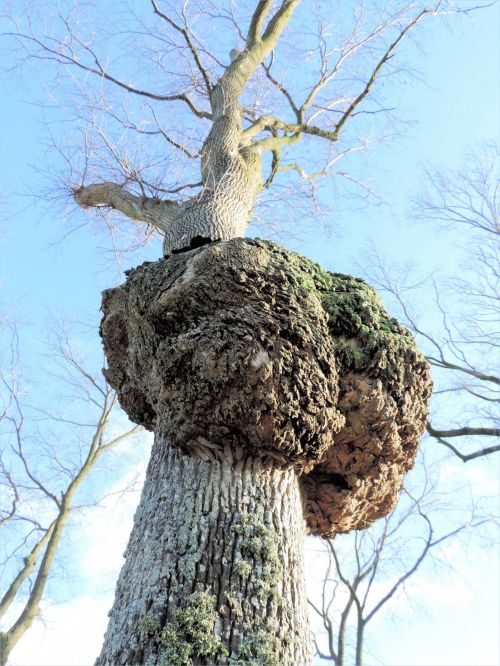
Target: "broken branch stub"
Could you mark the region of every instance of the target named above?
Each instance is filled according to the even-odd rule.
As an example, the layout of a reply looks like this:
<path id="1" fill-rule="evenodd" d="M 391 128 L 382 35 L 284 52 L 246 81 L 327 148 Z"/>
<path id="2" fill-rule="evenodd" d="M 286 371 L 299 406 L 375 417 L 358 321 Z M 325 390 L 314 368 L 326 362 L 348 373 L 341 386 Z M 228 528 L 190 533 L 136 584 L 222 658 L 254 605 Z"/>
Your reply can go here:
<path id="1" fill-rule="evenodd" d="M 309 260 L 269 242 L 235 239 L 194 249 L 129 271 L 124 286 L 104 292 L 101 332 L 108 361 L 106 379 L 118 392 L 121 404 L 131 419 L 154 431 L 166 433 L 173 446 L 208 461 L 222 458 L 229 447 L 239 456 L 250 456 L 283 468 L 295 468 L 301 477 L 307 527 L 311 533 L 332 536 L 337 532 L 364 528 L 392 508 L 400 492 L 402 476 L 412 467 L 420 437 L 424 429 L 431 384 L 428 366 L 410 334 L 386 313 L 375 291 L 360 279 L 326 272 Z"/>

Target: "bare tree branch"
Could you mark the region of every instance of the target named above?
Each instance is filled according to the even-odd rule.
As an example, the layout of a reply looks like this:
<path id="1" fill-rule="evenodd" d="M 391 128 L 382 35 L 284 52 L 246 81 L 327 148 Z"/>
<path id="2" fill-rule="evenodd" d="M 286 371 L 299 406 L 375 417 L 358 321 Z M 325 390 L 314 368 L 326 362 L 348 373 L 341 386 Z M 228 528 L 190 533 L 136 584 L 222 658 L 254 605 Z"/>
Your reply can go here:
<path id="1" fill-rule="evenodd" d="M 155 0 L 151 0 L 154 12 L 164 20 L 183 36 L 184 39 L 200 73 L 204 81 L 209 99 L 213 88 L 208 72 L 202 65 L 199 54 L 191 38 L 189 29 L 186 25 L 183 27 L 177 24 L 171 17 L 160 11 L 158 5 Z"/>
<path id="2" fill-rule="evenodd" d="M 103 454 L 118 446 L 142 429 L 137 425 L 117 432 L 113 421 L 117 403 L 116 396 L 107 385 L 104 390 L 91 372 L 86 369 L 75 353 L 66 337 L 62 334 L 57 341 L 57 349 L 69 383 L 81 394 L 89 412 L 89 422 L 78 424 L 75 420 L 64 416 L 60 419 L 53 411 L 48 426 L 55 427 L 68 423 L 77 431 L 82 430 L 83 458 L 75 455 L 67 464 L 57 442 L 47 443 L 48 461 L 43 470 L 27 452 L 30 436 L 25 430 L 26 418 L 18 387 L 8 383 L 3 375 L 0 387 L 10 398 L 5 401 L 9 408 L 3 417 L 3 425 L 7 426 L 6 437 L 13 437 L 12 454 L 22 462 L 11 470 L 2 456 L 0 460 L 0 483 L 6 485 L 13 494 L 10 508 L 1 510 L 0 528 L 2 532 L 2 542 L 11 546 L 12 561 L 18 563 L 10 581 L 5 579 L 0 589 L 0 617 L 19 606 L 15 618 L 0 636 L 0 664 L 6 664 L 9 654 L 40 613 L 40 606 L 49 579 L 53 574 L 54 565 L 65 529 L 75 507 L 75 496 Z M 90 423 L 92 412 L 88 402 L 89 390 L 93 395 L 92 403 L 96 419 Z M 31 515 L 38 506 L 43 518 Z M 20 523 L 30 527 L 23 533 L 19 528 Z M 90 438 L 87 432 L 90 424 L 93 428 Z M 52 488 L 57 483 L 57 492 Z"/>
<path id="3" fill-rule="evenodd" d="M 133 220 L 149 222 L 164 232 L 166 228 L 164 211 L 168 209 L 170 213 L 177 208 L 177 203 L 173 201 L 162 201 L 144 197 L 135 196 L 120 186 L 114 183 L 100 183 L 82 187 L 74 192 L 75 200 L 83 207 L 107 206 L 117 210 Z"/>
<path id="4" fill-rule="evenodd" d="M 272 0 L 259 0 L 256 8 L 250 22 L 246 40 L 246 48 L 250 49 L 254 47 L 260 39 L 263 25 L 267 14 L 272 4 Z"/>
<path id="5" fill-rule="evenodd" d="M 87 45 L 82 42 L 72 33 L 70 33 L 74 39 L 91 58 L 94 65 L 85 64 L 79 61 L 73 53 L 51 48 L 48 44 L 43 42 L 33 35 L 19 32 L 17 33 L 8 33 L 7 31 L 6 35 L 19 39 L 34 43 L 42 49 L 42 55 L 32 55 L 33 58 L 44 60 L 53 60 L 58 63 L 65 65 L 74 66 L 84 71 L 102 78 L 127 91 L 134 94 L 158 101 L 180 101 L 186 104 L 189 109 L 197 118 L 204 119 L 210 119 L 212 114 L 197 109 L 187 94 L 181 93 L 170 95 L 164 95 L 141 89 L 132 85 L 109 73 L 99 59 L 94 51 Z M 69 30 L 68 24 L 62 19 L 66 24 Z"/>
<path id="6" fill-rule="evenodd" d="M 443 438 L 471 436 L 485 436 L 500 437 L 500 429 L 496 428 L 478 428 L 466 427 L 448 430 L 440 430 L 433 428 L 431 424 L 427 422 L 427 430 L 431 436 L 436 437 Z"/>
<path id="7" fill-rule="evenodd" d="M 468 454 L 465 454 L 443 438 L 437 435 L 433 434 L 432 436 L 441 444 L 451 450 L 457 457 L 461 459 L 464 463 L 477 458 L 484 457 L 497 452 L 500 451 L 500 445 L 497 445 L 489 447 L 485 447 Z"/>
<path id="8" fill-rule="evenodd" d="M 497 440 L 500 435 L 498 406 L 500 378 L 496 351 L 499 347 L 498 313 L 500 302 L 500 272 L 498 268 L 498 239 L 500 232 L 498 216 L 500 191 L 496 175 L 499 164 L 498 146 L 491 142 L 479 146 L 467 155 L 467 168 L 450 172 L 427 170 L 432 176 L 421 199 L 415 202 L 417 219 L 441 223 L 446 229 L 461 223 L 463 230 L 461 238 L 466 244 L 461 273 L 445 279 L 418 280 L 416 284 L 410 286 L 408 273 L 399 279 L 378 256 L 373 258 L 371 275 L 380 288 L 392 296 L 402 311 L 405 325 L 422 341 L 428 362 L 436 369 L 435 380 L 437 387 L 431 407 L 431 414 L 440 412 L 440 401 L 453 392 L 453 401 L 442 406 L 456 405 L 456 414 L 447 426 L 435 426 L 435 417 L 431 417 L 427 425 L 428 434 L 464 462 L 491 455 L 500 451 L 500 445 L 479 445 L 474 439 L 487 437 Z M 410 293 L 413 301 L 417 290 L 423 294 L 428 283 L 432 288 L 426 296 L 427 313 L 434 307 L 433 329 L 427 321 L 424 325 L 410 307 Z"/>
<path id="9" fill-rule="evenodd" d="M 402 30 L 398 36 L 389 46 L 375 67 L 368 81 L 363 90 L 350 105 L 337 124 L 336 124 L 334 133 L 337 138 L 348 118 L 352 115 L 354 111 L 368 95 L 384 65 L 389 61 L 398 45 L 408 32 L 414 28 L 422 18 L 434 10 L 423 10 Z"/>

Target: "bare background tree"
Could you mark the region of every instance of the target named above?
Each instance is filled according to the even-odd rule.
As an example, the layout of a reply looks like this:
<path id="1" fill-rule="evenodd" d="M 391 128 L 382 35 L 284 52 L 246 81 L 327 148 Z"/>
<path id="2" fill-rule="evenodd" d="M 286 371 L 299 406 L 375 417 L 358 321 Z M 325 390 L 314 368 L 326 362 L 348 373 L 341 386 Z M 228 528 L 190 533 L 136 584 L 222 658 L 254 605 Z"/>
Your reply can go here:
<path id="1" fill-rule="evenodd" d="M 419 225 L 425 223 L 442 230 L 444 238 L 460 246 L 458 262 L 427 278 L 412 268 L 397 266 L 378 253 L 373 253 L 367 272 L 420 342 L 432 367 L 435 384 L 424 447 L 434 460 L 436 441 L 465 463 L 500 451 L 498 440 L 500 434 L 498 349 L 500 344 L 498 326 L 500 273 L 499 250 L 500 218 L 499 180 L 500 170 L 498 146 L 493 142 L 486 142 L 467 154 L 462 168 L 452 171 L 429 167 L 426 172 L 426 188 L 414 202 L 414 215 Z M 349 663 L 361 664 L 366 653 L 373 657 L 372 636 L 365 638 L 367 626 L 380 611 L 387 611 L 395 597 L 403 592 L 411 604 L 412 596 L 406 582 L 431 562 L 445 567 L 441 547 L 447 541 L 467 534 L 467 539 L 481 539 L 498 518 L 485 515 L 479 505 L 483 489 L 470 488 L 470 516 L 464 507 L 453 509 L 454 493 L 449 495 L 429 480 L 423 457 L 417 469 L 418 493 L 406 491 L 394 512 L 365 532 L 343 535 L 324 543 L 329 557 L 320 591 L 309 600 L 321 625 L 314 635 L 316 655 L 339 666 Z M 483 544 L 495 550 L 494 539 Z M 470 529 L 487 527 L 473 535 Z"/>
<path id="2" fill-rule="evenodd" d="M 427 174 L 427 189 L 415 202 L 415 215 L 420 224 L 426 222 L 453 234 L 449 243 L 458 243 L 461 253 L 458 266 L 426 278 L 416 271 L 393 267 L 379 255 L 374 256 L 369 274 L 373 281 L 397 309 L 404 323 L 417 337 L 433 370 L 435 386 L 427 430 L 433 441 L 440 443 L 465 462 L 500 451 L 500 386 L 498 314 L 500 310 L 500 191 L 499 187 L 500 161 L 497 144 L 490 142 L 478 147 L 467 155 L 462 169 L 446 172 L 437 168 L 429 168 Z"/>
<path id="3" fill-rule="evenodd" d="M 60 330 L 51 351 L 51 369 L 61 389 L 63 385 L 67 390 L 59 396 L 62 407 L 56 408 L 43 388 L 29 385 L 22 373 L 22 363 L 17 330 L 10 327 L 10 357 L 1 361 L 0 372 L 0 489 L 1 496 L 0 513 L 1 557 L 0 617 L 5 628 L 0 635 L 0 664 L 6 664 L 11 651 L 41 612 L 41 604 L 54 571 L 66 527 L 74 514 L 102 502 L 106 492 L 100 460 L 103 456 L 140 431 L 141 427 L 123 423 L 123 417 L 118 418 L 117 397 L 100 374 L 90 370 L 64 330 Z M 84 484 L 91 473 L 102 481 L 97 490 Z"/>
<path id="4" fill-rule="evenodd" d="M 481 536 L 485 544 L 492 545 L 494 538 L 491 530 L 496 520 L 471 500 L 468 510 L 455 506 L 453 496 L 439 489 L 439 485 L 428 476 L 423 455 L 419 462 L 417 475 L 413 474 L 408 483 L 412 490 L 405 490 L 397 507 L 391 514 L 363 532 L 356 532 L 324 542 L 328 557 L 324 578 L 317 594 L 309 600 L 321 628 L 312 633 L 317 656 L 338 666 L 349 664 L 361 665 L 367 655 L 375 659 L 372 635 L 367 636 L 368 624 L 379 614 L 389 614 L 396 604 L 414 603 L 410 581 L 422 573 L 423 568 L 449 569 L 450 565 L 446 549 L 454 548 L 454 540 L 464 541 L 471 538 L 471 530 L 481 529 L 479 534 L 474 534 L 474 538 Z"/>

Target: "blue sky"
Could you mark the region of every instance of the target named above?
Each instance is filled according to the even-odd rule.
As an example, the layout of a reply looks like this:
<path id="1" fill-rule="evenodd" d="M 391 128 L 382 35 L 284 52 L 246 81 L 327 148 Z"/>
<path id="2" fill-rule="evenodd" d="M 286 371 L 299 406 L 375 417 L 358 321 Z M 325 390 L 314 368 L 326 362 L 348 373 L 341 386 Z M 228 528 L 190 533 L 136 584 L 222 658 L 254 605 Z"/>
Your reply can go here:
<path id="1" fill-rule="evenodd" d="M 287 245 L 320 262 L 327 269 L 349 273 L 362 272 L 365 253 L 373 242 L 391 261 L 414 261 L 423 272 L 460 261 L 460 254 L 453 251 L 449 236 L 438 235 L 427 226 L 408 222 L 409 202 L 421 183 L 423 161 L 457 168 L 468 148 L 482 139 L 499 138 L 499 9 L 498 4 L 469 17 L 446 24 L 437 22 L 423 34 L 415 60 L 420 76 L 409 80 L 394 91 L 398 114 L 413 122 L 398 140 L 375 148 L 367 161 L 367 176 L 387 204 L 358 210 L 339 207 L 330 234 L 323 234 L 305 224 L 299 239 L 287 239 Z M 0 79 L 0 128 L 0 195 L 4 200 L 0 214 L 0 307 L 21 324 L 22 351 L 26 363 L 41 380 L 47 358 L 42 356 L 46 318 L 52 313 L 83 319 L 89 314 L 96 322 L 101 290 L 121 279 L 102 249 L 106 240 L 86 227 L 60 242 L 64 230 L 61 214 L 51 215 L 47 203 L 27 196 L 44 188 L 41 176 L 51 158 L 41 140 L 40 108 L 32 102 L 43 97 L 43 85 L 52 85 L 40 70 L 24 72 L 20 84 L 17 75 Z M 402 610 L 378 625 L 373 634 L 375 663 L 396 666 L 482 666 L 498 664 L 498 561 L 495 555 L 475 545 L 448 555 L 457 558 L 457 570 L 441 571 L 415 582 L 412 591 L 426 612 Z M 46 621 L 26 635 L 12 659 L 12 664 L 87 664 L 99 646 L 113 584 L 129 529 L 136 496 L 130 496 L 120 505 L 109 503 L 105 516 L 81 519 L 79 537 L 71 533 L 71 541 L 77 544 L 78 558 L 71 571 L 77 571 L 72 600 L 65 591 L 66 606 L 60 603 L 46 606 Z M 459 479 L 461 473 L 472 485 L 492 485 L 498 466 L 496 461 L 483 461 L 465 471 L 459 460 L 443 463 L 444 474 Z M 160 256 L 159 242 L 145 249 L 144 258 Z M 112 538 L 109 533 L 109 515 L 114 516 Z"/>

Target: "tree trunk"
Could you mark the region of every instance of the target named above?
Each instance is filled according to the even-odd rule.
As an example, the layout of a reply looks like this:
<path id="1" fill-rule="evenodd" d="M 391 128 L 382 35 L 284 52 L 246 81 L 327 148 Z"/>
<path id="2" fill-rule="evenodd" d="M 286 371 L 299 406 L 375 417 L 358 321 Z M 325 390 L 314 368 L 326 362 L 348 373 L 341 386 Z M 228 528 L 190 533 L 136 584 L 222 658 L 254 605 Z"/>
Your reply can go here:
<path id="1" fill-rule="evenodd" d="M 299 666 L 309 662 L 309 643 L 302 557 L 305 518 L 309 532 L 329 537 L 337 531 L 364 527 L 390 509 L 398 494 L 401 476 L 411 465 L 426 416 L 425 406 L 430 384 L 426 364 L 407 332 L 390 320 L 375 295 L 362 281 L 325 272 L 311 262 L 270 243 L 235 239 L 186 252 L 128 271 L 126 284 L 104 293 L 101 329 L 108 366 L 106 376 L 130 418 L 155 432 L 156 439 L 146 481 L 99 664 L 250 664 L 266 666 Z"/>
<path id="2" fill-rule="evenodd" d="M 280 666 L 306 664 L 310 661 L 306 594 L 304 584 L 303 555 L 304 519 L 297 475 L 293 470 L 279 470 L 245 454 L 228 450 L 220 460 L 209 462 L 190 457 L 170 446 L 168 436 L 157 431 L 144 489 L 116 591 L 116 597 L 98 665 L 141 664 L 202 664 L 251 663 Z"/>
<path id="3" fill-rule="evenodd" d="M 163 250 L 165 257 L 180 249 L 185 249 L 200 244 L 198 239 L 206 241 L 227 240 L 244 235 L 251 218 L 256 197 L 263 186 L 261 157 L 258 148 L 241 145 L 242 133 L 242 112 L 237 100 L 239 89 L 230 89 L 221 82 L 215 88 L 212 94 L 214 117 L 212 126 L 201 151 L 201 170 L 203 189 L 200 193 L 178 206 L 169 218 L 165 218 Z M 173 208 L 166 206 L 165 211 L 171 212 Z"/>
<path id="4" fill-rule="evenodd" d="M 203 186 L 201 193 L 189 199 L 175 208 L 165 202 L 159 203 L 158 209 L 162 211 L 161 224 L 164 233 L 163 252 L 166 257 L 173 252 L 198 246 L 203 241 L 227 240 L 244 235 L 251 218 L 256 197 L 262 186 L 261 167 L 260 157 L 256 151 L 245 148 L 224 152 L 220 145 L 219 134 L 224 138 L 224 129 L 215 121 L 213 130 L 205 143 L 204 151 L 217 154 L 217 158 L 213 157 L 204 159 L 202 166 Z M 217 151 L 209 148 L 212 141 L 217 147 Z"/>
<path id="5" fill-rule="evenodd" d="M 364 632 L 365 624 L 362 617 L 361 613 L 358 613 L 357 622 L 356 648 L 356 653 L 355 660 L 356 666 L 362 666 L 363 660 L 363 648 Z"/>

